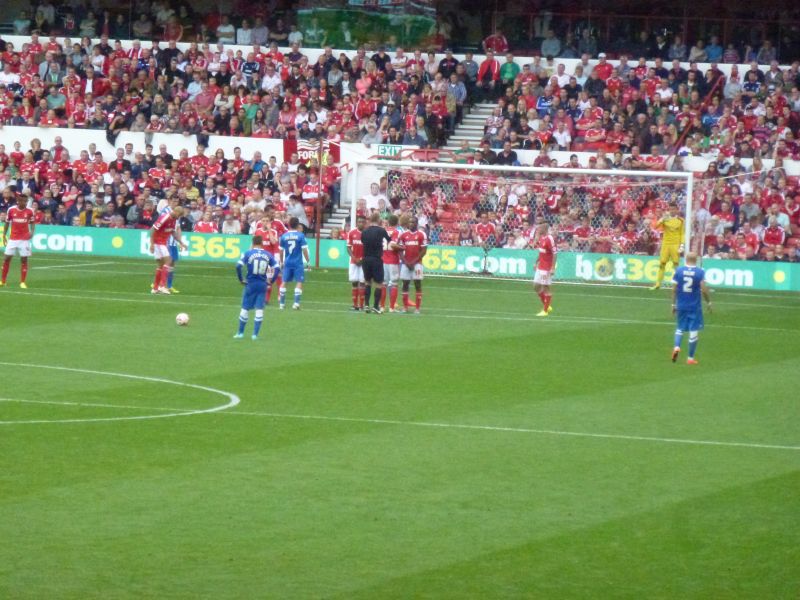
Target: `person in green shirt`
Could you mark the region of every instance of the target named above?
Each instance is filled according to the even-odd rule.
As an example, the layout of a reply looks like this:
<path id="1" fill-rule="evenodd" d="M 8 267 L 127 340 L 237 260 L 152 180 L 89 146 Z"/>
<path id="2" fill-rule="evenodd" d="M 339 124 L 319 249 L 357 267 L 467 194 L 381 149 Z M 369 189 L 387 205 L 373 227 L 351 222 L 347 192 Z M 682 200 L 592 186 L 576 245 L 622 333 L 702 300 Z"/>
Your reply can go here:
<path id="1" fill-rule="evenodd" d="M 501 65 L 500 70 L 500 79 L 504 87 L 512 86 L 516 77 L 520 72 L 520 66 L 514 62 L 513 54 L 509 52 L 510 53 L 506 53 L 506 62 Z"/>

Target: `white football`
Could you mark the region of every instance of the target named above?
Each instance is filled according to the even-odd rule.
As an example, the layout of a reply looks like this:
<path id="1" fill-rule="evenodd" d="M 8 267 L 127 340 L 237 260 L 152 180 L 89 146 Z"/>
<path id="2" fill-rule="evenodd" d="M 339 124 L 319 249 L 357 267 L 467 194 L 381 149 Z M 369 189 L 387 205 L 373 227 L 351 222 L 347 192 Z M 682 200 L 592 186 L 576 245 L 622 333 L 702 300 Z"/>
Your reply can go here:
<path id="1" fill-rule="evenodd" d="M 180 326 L 185 326 L 189 324 L 189 315 L 186 313 L 180 313 L 176 316 L 175 321 L 176 319 L 176 324 Z"/>

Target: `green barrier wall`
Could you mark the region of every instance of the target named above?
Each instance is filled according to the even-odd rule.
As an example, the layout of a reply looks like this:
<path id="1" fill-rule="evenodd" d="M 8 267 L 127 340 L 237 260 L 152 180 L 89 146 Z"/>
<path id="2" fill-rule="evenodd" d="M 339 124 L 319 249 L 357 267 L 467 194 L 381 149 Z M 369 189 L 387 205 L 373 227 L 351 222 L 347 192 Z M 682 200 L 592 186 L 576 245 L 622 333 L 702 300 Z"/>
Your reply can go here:
<path id="1" fill-rule="evenodd" d="M 113 257 L 149 257 L 149 230 L 107 229 L 51 226 L 38 226 L 32 242 L 34 252 L 66 253 Z M 487 272 L 496 276 L 516 278 L 532 278 L 536 252 L 529 250 L 492 249 L 487 255 L 481 248 L 431 246 L 422 262 L 429 273 L 450 274 L 471 274 Z M 649 284 L 655 280 L 658 264 L 656 257 L 583 253 L 560 253 L 557 258 L 555 278 L 560 280 Z M 718 260 L 706 260 L 704 265 L 709 286 L 724 288 L 764 290 L 800 291 L 800 264 Z M 251 237 L 190 233 L 184 235 L 190 247 L 181 256 L 189 260 L 234 262 L 249 246 Z M 344 241 L 321 240 L 320 266 L 324 268 L 346 268 L 349 263 Z M 309 252 L 314 256 L 316 243 L 309 239 Z"/>

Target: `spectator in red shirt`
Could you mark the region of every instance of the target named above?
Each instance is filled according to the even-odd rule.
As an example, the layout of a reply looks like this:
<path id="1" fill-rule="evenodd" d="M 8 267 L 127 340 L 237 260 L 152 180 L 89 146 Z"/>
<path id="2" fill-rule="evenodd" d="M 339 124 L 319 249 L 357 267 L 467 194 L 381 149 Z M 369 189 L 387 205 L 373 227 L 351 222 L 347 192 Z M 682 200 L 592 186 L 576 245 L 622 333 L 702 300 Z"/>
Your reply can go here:
<path id="1" fill-rule="evenodd" d="M 500 54 L 508 52 L 510 48 L 507 40 L 503 34 L 501 29 L 497 28 L 494 34 L 488 36 L 482 43 L 482 47 L 487 54 L 491 51 L 496 54 Z"/>

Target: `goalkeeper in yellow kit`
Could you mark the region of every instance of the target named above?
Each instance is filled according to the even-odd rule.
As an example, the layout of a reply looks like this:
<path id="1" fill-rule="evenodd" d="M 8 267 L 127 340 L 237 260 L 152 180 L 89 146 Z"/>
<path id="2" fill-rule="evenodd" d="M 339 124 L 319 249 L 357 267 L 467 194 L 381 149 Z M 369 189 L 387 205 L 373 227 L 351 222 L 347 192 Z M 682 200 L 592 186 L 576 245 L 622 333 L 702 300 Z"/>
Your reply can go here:
<path id="1" fill-rule="evenodd" d="M 672 263 L 673 269 L 679 267 L 679 258 L 684 250 L 684 219 L 678 215 L 678 205 L 673 202 L 668 205 L 668 215 L 663 216 L 656 224 L 656 229 L 662 230 L 662 239 L 660 251 L 659 265 L 656 282 L 651 289 L 655 290 L 660 288 L 664 277 L 666 266 L 668 262 Z"/>

